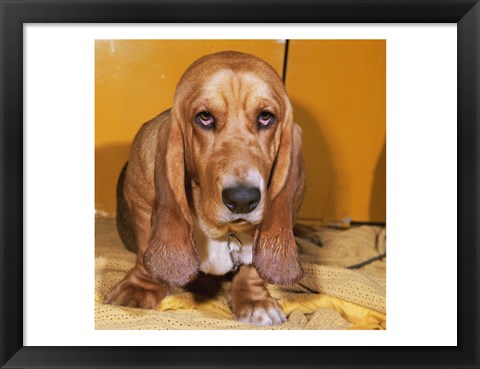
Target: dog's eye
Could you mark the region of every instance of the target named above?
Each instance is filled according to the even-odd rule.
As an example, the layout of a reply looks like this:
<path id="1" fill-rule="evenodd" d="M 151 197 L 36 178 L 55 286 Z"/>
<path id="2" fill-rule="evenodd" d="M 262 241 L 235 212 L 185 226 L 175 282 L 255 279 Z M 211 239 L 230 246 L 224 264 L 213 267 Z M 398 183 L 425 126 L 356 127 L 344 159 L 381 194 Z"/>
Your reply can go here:
<path id="1" fill-rule="evenodd" d="M 264 128 L 274 123 L 275 122 L 275 118 L 274 115 L 267 111 L 262 111 L 259 115 L 257 119 L 259 129 L 260 128 Z"/>
<path id="2" fill-rule="evenodd" d="M 214 128 L 215 119 L 214 118 L 209 112 L 199 112 L 195 117 L 195 122 L 205 128 Z"/>

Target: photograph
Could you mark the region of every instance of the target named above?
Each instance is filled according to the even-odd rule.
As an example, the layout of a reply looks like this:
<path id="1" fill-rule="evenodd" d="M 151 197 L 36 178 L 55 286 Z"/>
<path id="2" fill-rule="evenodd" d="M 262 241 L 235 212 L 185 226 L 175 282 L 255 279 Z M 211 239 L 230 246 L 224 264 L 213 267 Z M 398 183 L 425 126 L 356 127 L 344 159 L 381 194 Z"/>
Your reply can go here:
<path id="1" fill-rule="evenodd" d="M 151 40 L 133 39 L 95 39 L 95 330 L 387 330 L 386 307 L 386 39 L 379 39 Z"/>

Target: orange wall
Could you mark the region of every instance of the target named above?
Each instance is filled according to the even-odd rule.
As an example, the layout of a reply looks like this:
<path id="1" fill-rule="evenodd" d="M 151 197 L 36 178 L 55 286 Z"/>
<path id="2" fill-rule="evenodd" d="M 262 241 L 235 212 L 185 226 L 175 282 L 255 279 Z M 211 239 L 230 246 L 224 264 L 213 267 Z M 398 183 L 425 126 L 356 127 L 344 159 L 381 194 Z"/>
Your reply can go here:
<path id="1" fill-rule="evenodd" d="M 307 195 L 300 213 L 300 218 L 331 223 L 347 224 L 347 220 L 385 222 L 385 40 L 363 41 L 309 41 L 291 40 L 289 44 L 286 85 L 295 110 L 295 118 L 304 130 L 304 153 L 307 165 Z M 286 43 L 276 40 L 211 40 L 199 41 L 167 40 L 100 40 L 96 42 L 95 75 L 95 130 L 96 150 L 95 161 L 96 211 L 112 214 L 115 210 L 115 188 L 117 176 L 128 155 L 131 142 L 138 129 L 143 123 L 171 106 L 175 87 L 182 73 L 195 60 L 201 56 L 223 50 L 236 50 L 255 54 L 269 63 L 282 75 Z"/>
<path id="2" fill-rule="evenodd" d="M 385 40 L 292 40 L 289 44 L 288 60 L 286 78 L 286 86 L 294 108 L 295 118 L 303 128 L 303 146 L 307 170 L 307 192 L 300 216 L 307 219 L 321 219 L 325 225 L 333 223 L 347 225 L 350 220 L 361 222 L 385 222 L 386 214 L 386 46 Z"/>

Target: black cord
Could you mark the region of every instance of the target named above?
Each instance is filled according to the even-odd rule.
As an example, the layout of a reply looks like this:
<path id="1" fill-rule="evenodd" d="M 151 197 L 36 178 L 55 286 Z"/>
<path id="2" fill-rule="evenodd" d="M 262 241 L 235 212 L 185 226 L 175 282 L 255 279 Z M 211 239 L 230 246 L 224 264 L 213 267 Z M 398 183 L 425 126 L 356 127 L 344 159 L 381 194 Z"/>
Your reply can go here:
<path id="1" fill-rule="evenodd" d="M 285 40 L 285 44 L 284 59 L 283 67 L 282 80 L 285 85 L 286 80 L 287 64 L 288 59 L 289 43 L 289 39 Z"/>
<path id="2" fill-rule="evenodd" d="M 348 269 L 358 269 L 375 261 L 380 260 L 386 257 L 386 253 L 384 253 L 382 254 L 367 260 L 360 263 L 356 264 L 346 267 Z"/>

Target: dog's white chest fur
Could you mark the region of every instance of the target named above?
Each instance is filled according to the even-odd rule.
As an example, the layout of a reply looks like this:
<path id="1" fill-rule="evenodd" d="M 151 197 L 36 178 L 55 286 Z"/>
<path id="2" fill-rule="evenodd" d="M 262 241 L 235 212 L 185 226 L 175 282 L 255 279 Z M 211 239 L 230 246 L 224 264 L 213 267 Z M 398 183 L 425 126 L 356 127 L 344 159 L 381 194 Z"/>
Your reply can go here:
<path id="1" fill-rule="evenodd" d="M 194 229 L 194 237 L 200 258 L 200 270 L 205 273 L 216 275 L 223 275 L 232 270 L 234 266 L 234 261 L 240 264 L 249 265 L 252 263 L 252 251 L 253 239 L 249 234 L 239 232 L 234 234 L 240 242 L 240 244 L 234 237 L 230 237 L 230 248 L 229 245 L 229 238 L 228 234 L 219 238 L 213 239 L 209 239 L 202 231 L 197 225 Z"/>

